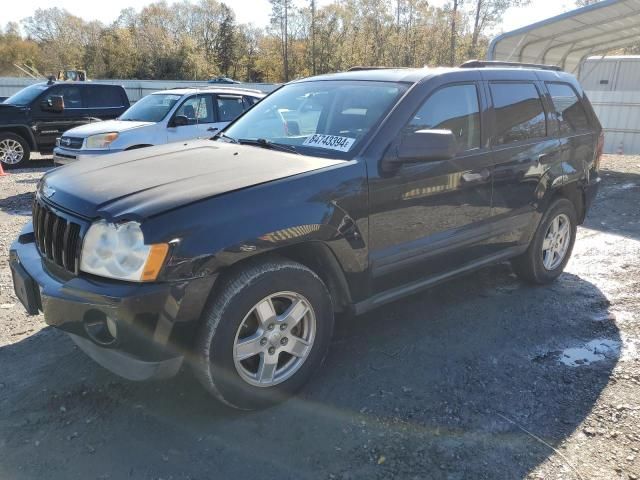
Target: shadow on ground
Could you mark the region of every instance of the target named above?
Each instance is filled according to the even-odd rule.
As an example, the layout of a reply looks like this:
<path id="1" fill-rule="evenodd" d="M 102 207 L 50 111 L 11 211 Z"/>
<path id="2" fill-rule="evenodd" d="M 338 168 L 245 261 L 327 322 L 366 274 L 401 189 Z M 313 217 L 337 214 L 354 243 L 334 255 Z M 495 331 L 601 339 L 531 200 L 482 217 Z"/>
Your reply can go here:
<path id="1" fill-rule="evenodd" d="M 640 241 L 640 230 L 638 226 L 640 222 L 640 211 L 638 203 L 640 196 L 640 174 L 634 173 L 609 170 L 602 170 L 601 175 L 603 179 L 598 197 L 592 208 L 592 212 L 586 220 L 584 227 L 627 237 Z"/>
<path id="2" fill-rule="evenodd" d="M 620 341 L 616 327 L 606 320 L 609 302 L 594 285 L 568 273 L 547 287 L 528 287 L 514 278 L 507 265 L 499 265 L 360 317 L 341 323 L 324 367 L 299 397 L 263 412 L 243 413 L 230 410 L 210 398 L 187 372 L 165 383 L 130 383 L 111 375 L 83 356 L 62 333 L 47 329 L 20 342 L 0 349 L 0 383 L 0 478 L 86 479 L 91 478 L 195 479 L 202 478 L 348 478 L 520 479 L 551 455 L 552 450 L 522 430 L 526 429 L 555 447 L 579 427 L 607 383 L 618 354 L 597 363 L 572 368 L 557 361 L 565 348 L 602 338 Z"/>

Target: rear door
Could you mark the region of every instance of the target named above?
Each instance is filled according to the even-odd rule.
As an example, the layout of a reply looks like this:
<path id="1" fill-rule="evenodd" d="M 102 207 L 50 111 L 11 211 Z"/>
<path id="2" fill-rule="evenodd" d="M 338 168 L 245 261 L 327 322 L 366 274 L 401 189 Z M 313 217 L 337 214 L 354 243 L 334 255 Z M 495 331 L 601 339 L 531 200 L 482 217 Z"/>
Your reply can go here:
<path id="1" fill-rule="evenodd" d="M 423 129 L 447 129 L 453 132 L 457 140 L 457 153 L 454 158 L 411 164 L 404 164 L 378 178 L 370 176 L 370 255 L 374 291 L 378 292 L 431 275 L 452 270 L 485 255 L 485 243 L 490 235 L 489 219 L 491 210 L 491 155 L 483 140 L 482 122 L 485 100 L 478 83 L 473 81 L 437 86 L 423 99 L 399 133 L 399 137 Z"/>
<path id="2" fill-rule="evenodd" d="M 497 252 L 526 243 L 532 230 L 537 224 L 536 210 L 545 178 L 553 178 L 549 173 L 549 169 L 556 168 L 559 144 L 555 134 L 555 129 L 548 127 L 547 114 L 543 100 L 544 86 L 532 76 L 527 79 L 526 72 L 522 72 L 523 79 L 504 80 L 506 74 L 498 72 L 485 74 L 489 79 L 484 85 L 491 103 L 492 133 L 490 140 L 494 165 L 493 180 L 492 220 L 494 232 L 491 248 Z"/>
<path id="3" fill-rule="evenodd" d="M 212 127 L 212 132 L 223 129 L 228 123 L 234 120 L 246 110 L 249 106 L 247 101 L 243 99 L 243 95 L 221 94 L 215 94 L 216 114 L 216 123 Z"/>
<path id="4" fill-rule="evenodd" d="M 588 121 L 588 116 L 575 88 L 569 83 L 552 81 L 545 83 L 553 105 L 560 143 L 560 162 L 563 167 L 565 181 L 570 181 L 583 177 L 585 166 L 593 163 L 599 131 Z"/>
<path id="5" fill-rule="evenodd" d="M 65 131 L 70 129 L 90 122 L 91 118 L 85 107 L 84 98 L 81 86 L 76 84 L 60 84 L 54 86 L 48 90 L 35 101 L 33 106 L 32 113 L 37 130 L 36 135 L 39 148 L 44 151 L 52 150 L 55 145 L 56 138 L 61 136 Z M 64 101 L 64 110 L 61 112 L 52 112 L 43 107 L 50 102 L 52 96 L 62 96 Z"/>
<path id="6" fill-rule="evenodd" d="M 97 84 L 91 85 L 83 85 L 84 103 L 88 116 L 94 120 L 106 120 L 116 118 L 126 110 L 126 106 L 122 94 L 122 90 L 118 87 L 110 85 L 101 85 Z"/>

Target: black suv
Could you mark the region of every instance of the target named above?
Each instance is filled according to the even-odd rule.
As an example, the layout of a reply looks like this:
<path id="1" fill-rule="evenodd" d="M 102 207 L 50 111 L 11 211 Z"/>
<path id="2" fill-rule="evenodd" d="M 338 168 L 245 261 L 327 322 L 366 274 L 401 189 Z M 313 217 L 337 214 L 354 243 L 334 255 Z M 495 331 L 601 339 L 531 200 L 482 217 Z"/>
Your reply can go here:
<path id="1" fill-rule="evenodd" d="M 82 162 L 50 171 L 39 184 L 33 208 L 33 224 L 26 227 L 12 247 L 10 257 L 16 292 L 31 315 L 43 310 L 46 322 L 68 332 L 77 345 L 96 361 L 123 377 L 136 380 L 175 374 L 185 359 L 193 366 L 204 386 L 222 401 L 240 408 L 256 408 L 292 394 L 307 381 L 327 353 L 337 311 L 358 314 L 491 263 L 510 259 L 517 274 L 531 283 L 548 283 L 560 275 L 570 256 L 576 232 L 596 194 L 602 129 L 576 78 L 563 72 L 534 66 L 507 67 L 476 62 L 459 68 L 363 70 L 316 77 L 287 84 L 263 100 L 227 127 L 216 139 L 159 146 L 112 155 L 108 162 Z"/>
<path id="2" fill-rule="evenodd" d="M 57 138 L 65 131 L 74 127 L 96 121 L 118 118 L 130 105 L 123 86 L 82 82 L 70 82 L 56 83 L 51 81 L 46 83 L 38 83 L 27 87 L 0 103 L 0 161 L 5 168 L 24 166 L 29 160 L 31 151 L 52 152 Z"/>

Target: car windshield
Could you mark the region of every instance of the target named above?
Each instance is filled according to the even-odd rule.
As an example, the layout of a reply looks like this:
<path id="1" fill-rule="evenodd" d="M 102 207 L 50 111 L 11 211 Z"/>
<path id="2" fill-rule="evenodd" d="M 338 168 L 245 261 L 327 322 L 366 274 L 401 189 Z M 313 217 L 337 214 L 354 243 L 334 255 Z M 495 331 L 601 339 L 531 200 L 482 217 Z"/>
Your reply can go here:
<path id="1" fill-rule="evenodd" d="M 49 87 L 45 84 L 34 84 L 36 85 L 31 85 L 23 89 L 6 99 L 3 103 L 7 104 L 20 105 L 28 105 L 35 99 L 44 91 Z"/>
<path id="2" fill-rule="evenodd" d="M 358 147 L 380 122 L 407 87 L 405 84 L 388 82 L 354 81 L 310 81 L 287 85 L 264 99 L 227 128 L 220 137 L 220 141 L 252 141 L 254 145 L 258 139 L 261 145 L 277 144 L 291 146 L 299 153 L 345 159 L 353 157 Z"/>
<path id="3" fill-rule="evenodd" d="M 130 121 L 157 122 L 161 121 L 169 112 L 182 96 L 177 94 L 150 94 L 138 101 L 121 115 L 120 120 Z"/>

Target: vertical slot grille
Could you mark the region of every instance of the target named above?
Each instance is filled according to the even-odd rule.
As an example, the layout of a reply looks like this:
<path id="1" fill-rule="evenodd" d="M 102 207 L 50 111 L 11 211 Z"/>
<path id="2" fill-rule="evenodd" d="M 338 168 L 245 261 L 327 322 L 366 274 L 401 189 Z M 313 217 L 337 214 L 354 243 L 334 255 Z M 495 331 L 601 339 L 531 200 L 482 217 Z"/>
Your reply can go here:
<path id="1" fill-rule="evenodd" d="M 72 273 L 76 274 L 78 269 L 79 243 L 81 228 L 79 224 L 69 221 L 65 218 L 56 214 L 51 208 L 35 200 L 33 207 L 33 221 L 34 233 L 37 246 L 41 255 L 59 266 Z"/>

